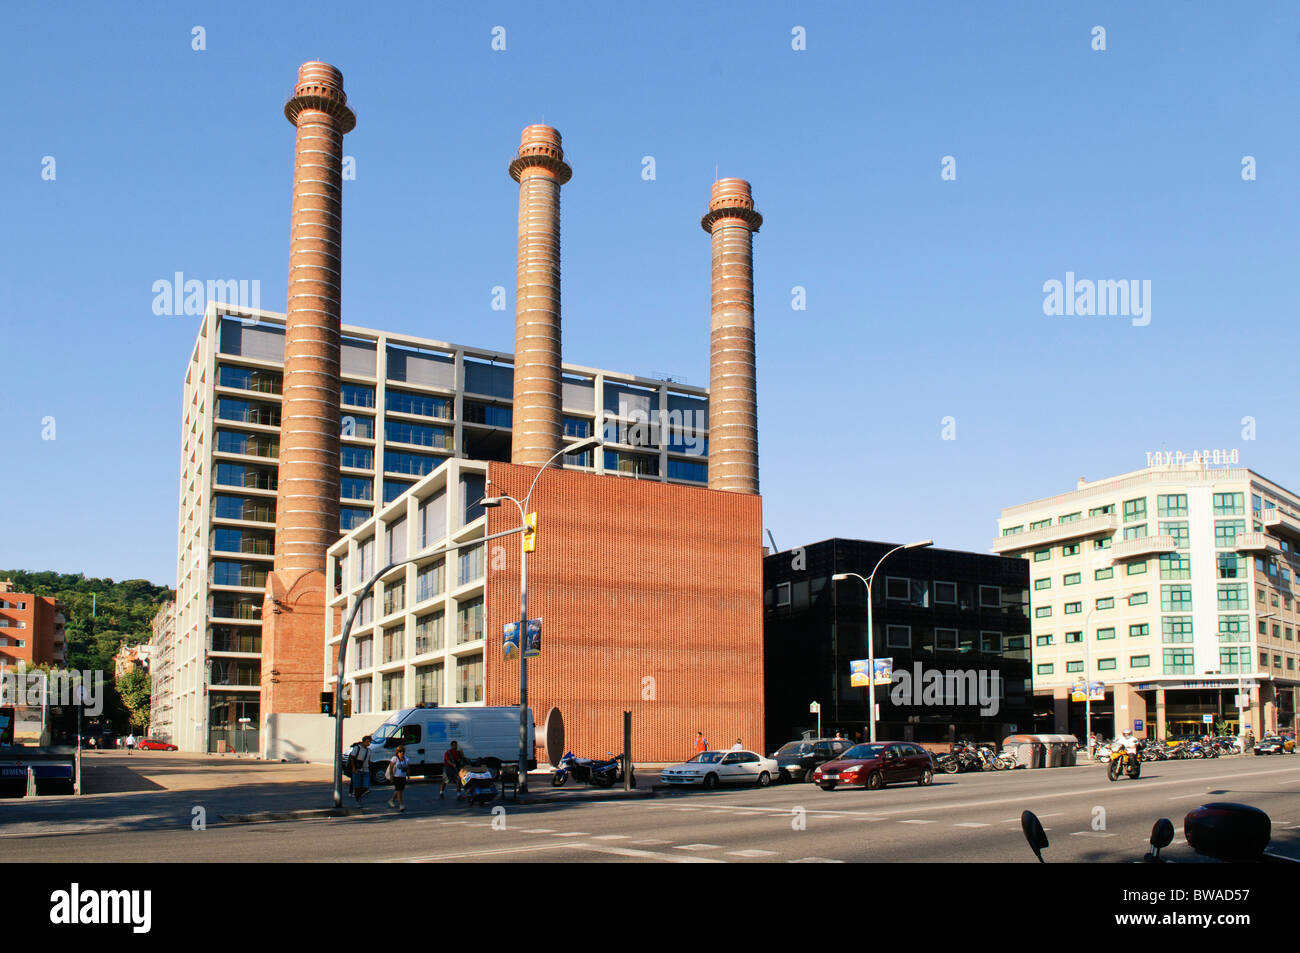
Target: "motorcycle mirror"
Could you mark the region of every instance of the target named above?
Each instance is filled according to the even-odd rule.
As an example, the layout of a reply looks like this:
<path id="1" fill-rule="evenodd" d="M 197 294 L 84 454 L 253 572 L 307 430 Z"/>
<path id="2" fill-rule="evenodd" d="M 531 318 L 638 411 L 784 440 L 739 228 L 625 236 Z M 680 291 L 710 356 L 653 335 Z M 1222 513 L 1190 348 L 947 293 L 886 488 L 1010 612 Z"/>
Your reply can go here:
<path id="1" fill-rule="evenodd" d="M 1038 818 L 1031 811 L 1025 810 L 1021 816 L 1021 827 L 1025 837 L 1035 855 L 1041 863 L 1045 863 L 1041 851 L 1049 846 L 1049 842 Z"/>
<path id="2" fill-rule="evenodd" d="M 1259 809 L 1243 804 L 1227 802 L 1216 802 L 1203 805 L 1188 813 L 1184 820 L 1184 831 L 1187 842 L 1197 852 L 1224 862 L 1252 862 L 1260 859 L 1271 838 L 1271 823 L 1267 814 Z"/>
<path id="3" fill-rule="evenodd" d="M 1150 839 L 1151 846 L 1157 851 L 1166 847 L 1172 842 L 1175 832 L 1172 822 L 1166 818 L 1160 818 L 1153 826 Z"/>

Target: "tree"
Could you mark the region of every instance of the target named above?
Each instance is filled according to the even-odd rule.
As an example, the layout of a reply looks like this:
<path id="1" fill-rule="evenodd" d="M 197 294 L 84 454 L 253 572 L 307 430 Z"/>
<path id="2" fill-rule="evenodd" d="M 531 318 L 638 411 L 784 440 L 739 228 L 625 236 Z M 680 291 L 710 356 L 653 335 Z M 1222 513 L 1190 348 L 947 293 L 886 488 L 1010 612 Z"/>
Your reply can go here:
<path id="1" fill-rule="evenodd" d="M 116 680 L 115 688 L 127 710 L 131 726 L 143 732 L 148 726 L 150 719 L 151 691 L 151 680 L 149 674 L 139 667 L 134 667 Z"/>

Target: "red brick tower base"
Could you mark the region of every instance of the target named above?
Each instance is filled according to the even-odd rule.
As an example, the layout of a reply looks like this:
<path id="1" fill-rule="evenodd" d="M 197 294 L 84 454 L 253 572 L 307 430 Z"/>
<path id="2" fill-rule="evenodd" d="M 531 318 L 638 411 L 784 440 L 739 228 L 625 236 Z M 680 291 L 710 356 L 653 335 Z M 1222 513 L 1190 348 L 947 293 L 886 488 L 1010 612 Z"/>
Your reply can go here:
<path id="1" fill-rule="evenodd" d="M 268 575 L 267 592 L 263 613 L 262 642 L 262 685 L 261 708 L 263 720 L 268 713 L 306 713 L 319 711 L 320 694 L 325 675 L 325 650 L 324 646 L 326 586 L 324 573 L 317 571 L 295 573 L 272 573 Z"/>

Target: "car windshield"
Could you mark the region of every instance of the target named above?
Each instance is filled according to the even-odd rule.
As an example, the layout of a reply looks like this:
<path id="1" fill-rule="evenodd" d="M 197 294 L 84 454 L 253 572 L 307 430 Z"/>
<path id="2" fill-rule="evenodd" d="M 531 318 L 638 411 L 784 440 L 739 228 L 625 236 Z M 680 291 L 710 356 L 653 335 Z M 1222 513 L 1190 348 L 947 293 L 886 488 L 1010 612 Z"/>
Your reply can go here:
<path id="1" fill-rule="evenodd" d="M 724 753 L 720 751 L 706 751 L 699 754 L 685 763 L 700 763 L 715 764 L 720 761 Z"/>
<path id="2" fill-rule="evenodd" d="M 885 745 L 875 744 L 860 744 L 852 747 L 839 757 L 843 759 L 872 759 L 880 757 L 884 749 Z"/>
<path id="3" fill-rule="evenodd" d="M 398 730 L 398 726 L 393 724 L 384 724 L 374 731 L 371 736 L 373 743 L 379 743 L 393 735 Z"/>
<path id="4" fill-rule="evenodd" d="M 781 747 L 776 754 L 779 756 L 786 756 L 803 755 L 812 753 L 812 745 L 806 742 L 791 742 Z"/>

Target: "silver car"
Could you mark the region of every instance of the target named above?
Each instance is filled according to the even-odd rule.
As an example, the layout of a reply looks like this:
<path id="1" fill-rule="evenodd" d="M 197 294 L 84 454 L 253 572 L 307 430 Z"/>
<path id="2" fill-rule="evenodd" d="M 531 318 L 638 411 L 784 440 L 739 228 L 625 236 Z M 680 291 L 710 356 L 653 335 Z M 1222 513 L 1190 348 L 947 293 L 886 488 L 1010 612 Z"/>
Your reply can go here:
<path id="1" fill-rule="evenodd" d="M 729 751 L 718 750 L 702 752 L 687 762 L 666 768 L 662 771 L 660 781 L 666 785 L 681 786 L 699 785 L 706 789 L 712 789 L 725 784 L 755 784 L 760 787 L 767 787 L 780 770 L 776 761 L 746 749 L 734 749 Z"/>

